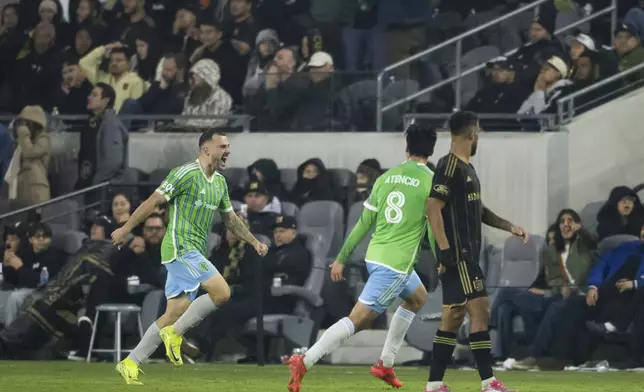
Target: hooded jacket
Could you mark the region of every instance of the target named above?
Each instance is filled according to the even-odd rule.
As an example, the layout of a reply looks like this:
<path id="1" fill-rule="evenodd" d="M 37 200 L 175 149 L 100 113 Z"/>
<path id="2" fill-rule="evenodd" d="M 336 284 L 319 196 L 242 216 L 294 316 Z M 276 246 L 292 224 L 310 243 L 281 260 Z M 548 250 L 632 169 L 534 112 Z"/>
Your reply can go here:
<path id="1" fill-rule="evenodd" d="M 276 197 L 282 200 L 286 194 L 286 191 L 281 181 L 281 174 L 274 160 L 270 159 L 259 159 L 251 165 L 247 167 L 248 174 L 252 177 L 255 170 L 262 174 L 264 184 L 268 190 L 271 197 Z"/>
<path id="2" fill-rule="evenodd" d="M 597 232 L 599 240 L 613 235 L 626 234 L 639 236 L 641 228 L 644 223 L 644 208 L 637 194 L 629 188 L 625 186 L 618 186 L 613 189 L 610 194 L 608 200 L 600 210 L 597 216 L 598 225 Z M 626 197 L 630 197 L 634 198 L 634 206 L 632 211 L 626 219 L 620 215 L 617 206 L 618 202 Z"/>
<path id="3" fill-rule="evenodd" d="M 213 60 L 207 59 L 201 59 L 191 68 L 190 72 L 198 76 L 206 82 L 212 90 L 210 95 L 204 102 L 195 105 L 190 103 L 191 90 L 186 98 L 182 115 L 226 115 L 230 114 L 232 103 L 232 98 L 219 84 L 221 75 L 219 67 Z M 218 127 L 225 126 L 229 120 L 222 118 L 217 118 L 213 119 L 192 119 L 181 121 L 181 123 L 187 126 L 198 127 Z"/>
<path id="4" fill-rule="evenodd" d="M 299 206 L 311 201 L 334 200 L 335 194 L 332 180 L 323 162 L 318 158 L 313 158 L 306 161 L 299 166 L 297 170 L 298 179 L 291 193 L 291 198 L 294 203 Z M 318 169 L 318 176 L 314 179 L 304 179 L 302 176 L 304 169 L 310 164 L 314 164 Z"/>
<path id="5" fill-rule="evenodd" d="M 610 252 L 603 255 L 595 266 L 591 270 L 588 279 L 588 283 L 589 287 L 599 288 L 608 280 L 612 278 L 622 267 L 630 257 L 636 257 L 640 260 L 640 264 L 636 276 L 633 277 L 634 283 L 634 288 L 644 287 L 644 244 L 640 241 L 625 242 Z"/>

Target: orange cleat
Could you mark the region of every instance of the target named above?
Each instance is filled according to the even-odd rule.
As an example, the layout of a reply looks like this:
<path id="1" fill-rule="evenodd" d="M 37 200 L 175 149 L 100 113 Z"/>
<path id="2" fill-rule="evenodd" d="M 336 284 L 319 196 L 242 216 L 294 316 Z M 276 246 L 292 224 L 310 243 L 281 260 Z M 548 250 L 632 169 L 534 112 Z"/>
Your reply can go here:
<path id="1" fill-rule="evenodd" d="M 303 355 L 292 355 L 288 361 L 289 371 L 290 369 L 290 378 L 288 386 L 288 390 L 291 392 L 299 392 L 301 387 L 301 383 L 307 371 L 303 361 Z"/>
<path id="2" fill-rule="evenodd" d="M 377 378 L 381 379 L 383 381 L 394 388 L 399 388 L 403 386 L 403 383 L 398 379 L 396 374 L 393 368 L 388 368 L 383 366 L 382 360 L 379 360 L 377 364 L 373 365 L 370 369 L 370 373 Z"/>

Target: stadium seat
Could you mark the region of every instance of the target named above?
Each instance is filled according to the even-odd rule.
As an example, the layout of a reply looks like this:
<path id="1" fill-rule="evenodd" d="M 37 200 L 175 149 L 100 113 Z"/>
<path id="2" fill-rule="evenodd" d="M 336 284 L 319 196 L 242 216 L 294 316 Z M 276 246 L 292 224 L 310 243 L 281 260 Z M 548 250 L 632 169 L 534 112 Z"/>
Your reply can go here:
<path id="1" fill-rule="evenodd" d="M 51 246 L 56 249 L 63 252 L 68 255 L 74 254 L 78 252 L 82 246 L 83 242 L 87 239 L 87 235 L 79 231 L 61 231 L 57 230 L 53 232 L 51 242 Z"/>
<path id="2" fill-rule="evenodd" d="M 341 248 L 344 236 L 343 213 L 343 209 L 340 204 L 334 201 L 315 201 L 304 204 L 300 211 L 298 226 L 301 232 L 320 234 L 329 245 L 326 257 L 332 258 L 335 257 Z"/>
<path id="3" fill-rule="evenodd" d="M 333 183 L 340 195 L 339 199 L 338 201 L 344 206 L 348 206 L 348 202 L 349 203 L 354 200 L 356 189 L 356 176 L 353 172 L 348 169 L 340 168 L 333 169 L 329 169 L 329 172 L 333 179 Z"/>
<path id="4" fill-rule="evenodd" d="M 299 208 L 294 203 L 288 202 L 283 202 L 281 203 L 282 207 L 282 213 L 283 215 L 295 217 L 297 221 L 299 215 Z"/>
<path id="5" fill-rule="evenodd" d="M 248 171 L 244 168 L 227 168 L 223 173 L 226 178 L 228 182 L 230 187 L 234 189 L 237 188 L 244 189 L 249 180 Z"/>
<path id="6" fill-rule="evenodd" d="M 241 202 L 236 200 L 232 200 L 231 203 L 234 211 L 237 212 L 241 210 L 241 207 L 244 203 Z"/>
<path id="7" fill-rule="evenodd" d="M 43 207 L 42 212 L 42 219 L 49 224 L 58 224 L 65 225 L 68 230 L 77 230 L 80 228 L 79 209 L 80 209 L 78 203 L 74 200 L 64 200 Z"/>
<path id="8" fill-rule="evenodd" d="M 500 287 L 514 287 L 527 288 L 534 280 L 538 273 L 540 250 L 544 243 L 543 238 L 538 236 L 530 236 L 529 241 L 525 244 L 517 237 L 513 236 L 506 239 L 504 246 L 503 258 L 503 262 L 500 275 Z"/>
<path id="9" fill-rule="evenodd" d="M 209 257 L 212 253 L 213 249 L 217 249 L 221 244 L 222 240 L 220 234 L 210 232 L 208 236 L 208 252 L 206 256 Z"/>
<path id="10" fill-rule="evenodd" d="M 442 311 L 442 289 L 438 288 L 435 291 L 428 293 L 428 298 L 425 304 L 416 314 L 405 337 L 406 342 L 413 347 L 425 352 L 431 352 L 433 349 L 433 342 L 434 336 L 440 325 L 440 319 Z"/>
<path id="11" fill-rule="evenodd" d="M 150 173 L 149 177 L 149 181 L 155 189 L 163 182 L 172 169 L 170 168 L 159 168 L 161 169 L 156 169 Z"/>
<path id="12" fill-rule="evenodd" d="M 50 167 L 48 177 L 50 184 L 51 197 L 53 198 L 73 192 L 75 188 L 78 178 L 78 163 L 76 159 L 58 159 L 58 164 L 53 164 L 50 161 Z"/>
<path id="13" fill-rule="evenodd" d="M 293 314 L 272 314 L 263 316 L 264 332 L 269 337 L 282 337 L 290 343 L 298 347 L 310 346 L 315 339 L 319 328 L 320 319 L 315 311 L 322 308 L 323 300 L 320 296 L 327 271 L 326 255 L 323 238 L 319 235 L 311 234 L 306 234 L 307 239 L 306 246 L 312 257 L 313 262 L 311 272 L 304 287 L 288 285 L 272 288 L 272 296 L 278 296 L 287 295 L 299 297 Z M 243 335 L 254 335 L 257 331 L 257 319 L 253 318 L 247 322 L 244 328 Z"/>
<path id="14" fill-rule="evenodd" d="M 605 201 L 597 201 L 589 203 L 581 209 L 579 214 L 581 218 L 584 229 L 585 228 L 592 233 L 595 234 L 597 229 L 598 224 L 597 219 L 597 215 L 600 210 L 605 203 Z"/>
<path id="15" fill-rule="evenodd" d="M 285 187 L 286 191 L 290 192 L 293 188 L 295 184 L 297 181 L 297 170 L 295 169 L 281 169 L 280 172 L 281 181 Z"/>
<path id="16" fill-rule="evenodd" d="M 359 243 L 350 256 L 349 261 L 351 268 L 347 271 L 346 276 L 349 288 L 353 293 L 354 298 L 357 299 L 364 285 L 365 261 L 366 254 L 369 242 L 373 234 L 373 228 L 367 234 L 361 243 Z M 347 218 L 347 227 L 345 235 L 345 241 L 359 220 L 363 210 L 363 204 L 359 202 L 352 205 Z"/>
<path id="17" fill-rule="evenodd" d="M 494 46 L 483 46 L 475 48 L 463 55 L 461 59 L 461 71 L 465 71 L 488 61 L 500 55 L 499 49 Z M 469 100 L 475 95 L 482 85 L 479 74 L 481 74 L 477 72 L 462 78 L 461 84 L 461 99 L 462 105 L 466 105 Z M 456 74 L 456 67 L 454 63 L 450 67 L 450 75 L 452 76 Z"/>
<path id="18" fill-rule="evenodd" d="M 613 250 L 622 244 L 626 242 L 639 241 L 639 237 L 632 235 L 613 235 L 615 236 L 610 236 L 603 239 L 599 242 L 598 247 L 598 252 L 600 255 Z"/>
<path id="19" fill-rule="evenodd" d="M 419 85 L 415 80 L 407 79 L 405 80 L 397 80 L 387 86 L 383 91 L 383 101 L 384 105 L 387 105 L 415 93 L 419 91 Z M 402 125 L 402 116 L 408 112 L 408 107 L 411 107 L 411 101 L 383 113 L 383 129 L 388 130 L 392 130 L 401 129 Z"/>
<path id="20" fill-rule="evenodd" d="M 374 112 L 376 107 L 377 85 L 374 80 L 363 80 L 351 84 L 340 92 L 339 99 L 343 106 L 345 111 L 350 114 L 350 122 L 356 130 L 371 130 L 375 129 L 375 119 Z"/>
<path id="21" fill-rule="evenodd" d="M 572 7 L 570 9 L 561 11 L 557 13 L 555 24 L 555 30 L 561 29 L 579 21 L 583 18 L 583 10 L 574 3 L 572 3 Z M 588 34 L 590 33 L 590 24 L 591 23 L 587 22 L 575 27 L 575 30 L 578 30 L 583 33 Z M 556 36 L 561 39 L 569 35 L 573 34 L 573 30 L 569 30 Z"/>

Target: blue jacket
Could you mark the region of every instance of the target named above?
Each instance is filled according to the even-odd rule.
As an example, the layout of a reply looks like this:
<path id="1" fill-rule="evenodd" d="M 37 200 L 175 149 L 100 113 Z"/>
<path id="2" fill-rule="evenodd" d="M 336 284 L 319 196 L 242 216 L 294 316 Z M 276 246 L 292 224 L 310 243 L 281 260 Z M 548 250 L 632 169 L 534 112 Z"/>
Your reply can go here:
<path id="1" fill-rule="evenodd" d="M 603 254 L 597 264 L 591 269 L 588 281 L 588 286 L 598 288 L 607 280 L 611 278 L 624 264 L 630 255 L 637 254 L 640 258 L 640 265 L 637 274 L 634 278 L 636 290 L 640 286 L 644 287 L 644 243 L 640 241 L 633 241 L 622 244 L 610 252 Z"/>

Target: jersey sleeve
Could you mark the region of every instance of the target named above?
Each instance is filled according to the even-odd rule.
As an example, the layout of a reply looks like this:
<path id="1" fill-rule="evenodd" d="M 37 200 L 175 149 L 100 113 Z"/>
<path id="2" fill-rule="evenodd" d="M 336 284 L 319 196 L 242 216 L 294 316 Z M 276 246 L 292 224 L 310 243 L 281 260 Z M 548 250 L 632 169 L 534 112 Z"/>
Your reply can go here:
<path id="1" fill-rule="evenodd" d="M 171 170 L 171 171 L 163 182 L 159 186 L 156 190 L 156 192 L 164 196 L 168 202 L 182 193 L 186 188 L 188 176 L 190 172 L 181 167 L 179 167 Z"/>
<path id="2" fill-rule="evenodd" d="M 374 212 L 378 212 L 379 207 L 378 204 L 378 193 L 380 181 L 380 179 L 378 179 L 375 183 L 370 194 L 369 198 L 363 202 L 363 206 L 367 209 Z"/>
<path id="3" fill-rule="evenodd" d="M 439 163 L 432 179 L 432 185 L 429 197 L 440 200 L 446 203 L 450 201 L 457 182 L 457 176 L 459 175 L 458 164 L 458 158 L 453 155 L 449 155 L 446 159 L 442 159 Z"/>
<path id="4" fill-rule="evenodd" d="M 228 212 L 233 211 L 233 207 L 230 198 L 227 183 L 224 178 L 222 181 L 224 189 L 224 193 L 221 199 L 219 204 L 218 209 L 221 212 Z"/>

